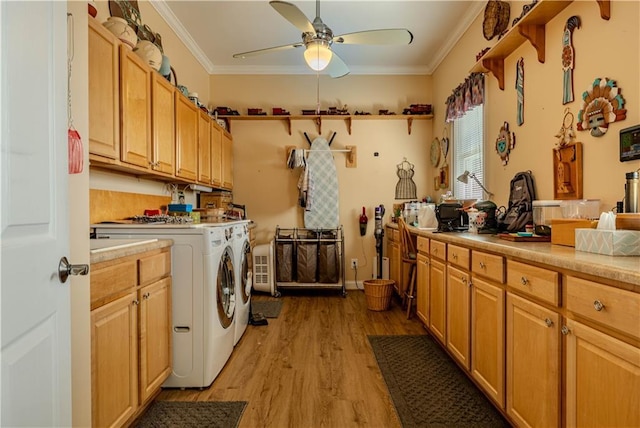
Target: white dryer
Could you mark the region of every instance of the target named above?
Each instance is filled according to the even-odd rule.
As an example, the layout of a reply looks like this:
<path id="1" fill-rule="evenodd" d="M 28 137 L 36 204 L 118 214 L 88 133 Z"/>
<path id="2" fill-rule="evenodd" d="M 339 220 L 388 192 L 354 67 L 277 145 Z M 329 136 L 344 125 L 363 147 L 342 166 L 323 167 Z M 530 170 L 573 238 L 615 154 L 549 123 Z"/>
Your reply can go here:
<path id="1" fill-rule="evenodd" d="M 249 319 L 253 269 L 252 267 L 253 261 L 251 252 L 250 239 L 248 231 L 248 221 L 234 225 L 233 240 L 232 244 L 236 258 L 235 260 L 236 274 L 236 314 L 235 323 L 234 345 L 237 344 L 247 327 Z"/>
<path id="2" fill-rule="evenodd" d="M 220 372 L 232 353 L 234 345 L 236 293 L 234 259 L 232 244 L 233 224 L 194 224 L 190 225 L 148 224 L 111 225 L 95 225 L 97 238 L 147 238 L 172 239 L 172 317 L 173 363 L 172 372 L 162 387 L 208 387 Z"/>

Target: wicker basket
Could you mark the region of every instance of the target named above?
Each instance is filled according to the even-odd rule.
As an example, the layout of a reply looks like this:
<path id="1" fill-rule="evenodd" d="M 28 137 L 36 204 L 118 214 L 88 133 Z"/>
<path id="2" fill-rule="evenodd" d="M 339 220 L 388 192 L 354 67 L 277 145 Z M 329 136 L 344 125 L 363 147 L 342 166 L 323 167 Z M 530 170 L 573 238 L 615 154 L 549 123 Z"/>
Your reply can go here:
<path id="1" fill-rule="evenodd" d="M 377 279 L 372 279 L 363 281 L 368 310 L 383 311 L 388 309 L 390 305 L 395 282 L 393 280 Z"/>

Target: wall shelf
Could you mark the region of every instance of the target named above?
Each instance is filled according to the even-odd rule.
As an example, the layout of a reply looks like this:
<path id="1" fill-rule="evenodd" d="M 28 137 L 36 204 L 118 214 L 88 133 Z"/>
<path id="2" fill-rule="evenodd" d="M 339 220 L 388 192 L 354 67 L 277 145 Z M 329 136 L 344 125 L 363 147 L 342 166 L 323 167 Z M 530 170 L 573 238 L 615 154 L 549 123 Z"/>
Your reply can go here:
<path id="1" fill-rule="evenodd" d="M 573 0 L 540 0 L 526 15 L 503 36 L 474 66 L 470 72 L 490 72 L 497 78 L 500 90 L 504 90 L 504 59 L 507 57 L 527 40 L 536 49 L 539 63 L 545 63 L 545 24 L 547 23 L 570 4 Z M 610 16 L 610 0 L 596 0 L 599 6 L 602 19 L 608 20 Z"/>
<path id="2" fill-rule="evenodd" d="M 353 115 L 295 115 L 269 116 L 265 115 L 247 116 L 234 115 L 230 116 L 217 116 L 227 122 L 227 128 L 230 133 L 231 129 L 231 122 L 236 121 L 243 121 L 278 120 L 286 123 L 289 135 L 292 135 L 291 126 L 292 121 L 303 120 L 310 120 L 314 121 L 318 129 L 318 133 L 322 135 L 322 122 L 328 120 L 344 120 L 346 124 L 349 136 L 352 132 L 352 122 L 359 120 L 407 120 L 408 134 L 411 135 L 412 125 L 414 120 L 432 120 L 433 114 L 417 115 Z"/>

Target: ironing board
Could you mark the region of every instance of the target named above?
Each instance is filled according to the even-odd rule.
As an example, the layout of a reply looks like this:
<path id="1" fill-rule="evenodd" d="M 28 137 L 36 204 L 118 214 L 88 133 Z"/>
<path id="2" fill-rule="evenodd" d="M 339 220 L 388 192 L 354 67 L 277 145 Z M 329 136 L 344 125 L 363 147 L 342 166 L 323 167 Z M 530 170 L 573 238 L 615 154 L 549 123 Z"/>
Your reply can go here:
<path id="1" fill-rule="evenodd" d="M 328 144 L 327 140 L 321 137 L 317 137 L 313 141 L 310 148 L 307 160 L 307 166 L 310 178 L 313 182 L 313 189 L 312 204 L 309 210 L 304 212 L 304 219 L 305 227 L 311 229 L 330 229 L 339 227 L 338 200 L 338 182 L 334 160 Z"/>

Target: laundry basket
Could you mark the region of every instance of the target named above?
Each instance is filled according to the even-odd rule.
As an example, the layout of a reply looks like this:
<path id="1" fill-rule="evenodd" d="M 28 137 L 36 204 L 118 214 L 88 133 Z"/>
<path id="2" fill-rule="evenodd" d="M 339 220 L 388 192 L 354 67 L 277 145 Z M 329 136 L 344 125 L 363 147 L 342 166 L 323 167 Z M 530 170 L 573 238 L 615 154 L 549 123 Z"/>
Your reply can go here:
<path id="1" fill-rule="evenodd" d="M 363 281 L 368 310 L 383 311 L 388 309 L 390 305 L 395 282 L 393 280 L 381 279 L 372 279 Z"/>

